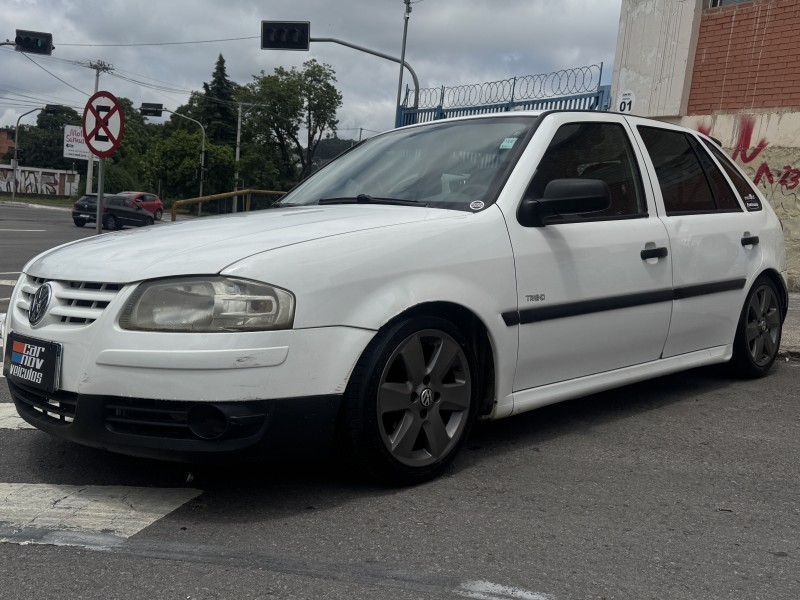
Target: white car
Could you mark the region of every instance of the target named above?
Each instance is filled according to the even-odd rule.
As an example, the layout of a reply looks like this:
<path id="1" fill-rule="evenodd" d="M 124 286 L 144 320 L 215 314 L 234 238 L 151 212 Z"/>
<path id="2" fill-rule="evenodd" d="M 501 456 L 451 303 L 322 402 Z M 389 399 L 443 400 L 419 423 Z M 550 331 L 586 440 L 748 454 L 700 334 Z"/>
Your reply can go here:
<path id="1" fill-rule="evenodd" d="M 775 361 L 787 308 L 786 264 L 781 224 L 758 190 L 712 140 L 690 129 L 610 112 L 519 112 L 440 121 L 389 131 L 357 146 L 296 187 L 272 209 L 110 234 L 61 246 L 30 260 L 12 295 L 5 329 L 5 372 L 19 415 L 43 431 L 77 442 L 129 454 L 183 460 L 230 460 L 246 452 L 282 458 L 335 441 L 361 470 L 386 482 L 411 483 L 437 476 L 458 453 L 475 419 L 499 419 L 555 402 L 694 367 L 731 361 L 740 376 L 764 376 Z"/>

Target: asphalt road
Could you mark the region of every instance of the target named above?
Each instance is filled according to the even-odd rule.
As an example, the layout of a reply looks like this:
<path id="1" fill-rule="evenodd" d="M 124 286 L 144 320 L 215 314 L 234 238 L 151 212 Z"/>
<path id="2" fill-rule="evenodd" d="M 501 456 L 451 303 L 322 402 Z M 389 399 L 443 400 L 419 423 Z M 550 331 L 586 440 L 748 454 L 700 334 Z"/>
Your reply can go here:
<path id="1" fill-rule="evenodd" d="M 0 592 L 1 598 L 194 599 L 304 598 L 391 599 L 468 598 L 516 600 L 618 599 L 691 600 L 796 600 L 800 595 L 800 448 L 798 441 L 800 362 L 782 359 L 769 377 L 755 381 L 732 380 L 723 368 L 700 369 L 541 409 L 503 421 L 479 424 L 451 472 L 427 485 L 391 490 L 358 482 L 327 456 L 315 462 L 213 468 L 128 458 L 59 441 L 9 418 L 9 395 L 0 379 Z M 0 232 L 0 271 L 18 269 L 35 237 Z M 49 230 L 49 245 L 82 231 L 49 215 L 13 209 L 12 218 Z M 0 230 L 12 222 L 7 208 L 0 205 Z M 16 245 L 14 261 L 6 252 Z"/>

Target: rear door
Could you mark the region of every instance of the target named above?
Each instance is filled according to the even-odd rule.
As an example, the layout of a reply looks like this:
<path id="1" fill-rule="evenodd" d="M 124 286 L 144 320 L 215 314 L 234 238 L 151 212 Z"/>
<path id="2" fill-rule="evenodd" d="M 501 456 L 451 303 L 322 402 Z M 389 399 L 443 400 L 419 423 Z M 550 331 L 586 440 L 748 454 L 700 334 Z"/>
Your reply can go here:
<path id="1" fill-rule="evenodd" d="M 647 153 L 646 164 L 651 176 L 657 183 L 655 191 L 660 217 L 669 234 L 673 259 L 673 284 L 675 300 L 671 325 L 663 356 L 668 357 L 732 343 L 745 295 L 745 289 L 763 261 L 758 240 L 757 221 L 745 210 L 743 200 L 732 186 L 730 176 L 711 154 L 701 137 L 682 129 L 639 119 L 631 119 Z"/>
<path id="2" fill-rule="evenodd" d="M 671 292 L 672 270 L 667 231 L 656 213 L 653 196 L 641 177 L 641 154 L 625 119 L 615 114 L 557 113 L 545 116 L 531 144 L 515 169 L 528 169 L 531 178 L 523 197 L 539 199 L 550 180 L 569 178 L 600 179 L 609 184 L 612 205 L 605 211 L 572 216 L 542 227 L 525 227 L 516 219 L 517 202 L 504 208 L 514 253 L 518 285 L 518 312 L 504 315 L 509 326 L 519 326 L 519 357 L 513 390 L 518 391 L 659 359 L 668 333 L 672 302 Z"/>

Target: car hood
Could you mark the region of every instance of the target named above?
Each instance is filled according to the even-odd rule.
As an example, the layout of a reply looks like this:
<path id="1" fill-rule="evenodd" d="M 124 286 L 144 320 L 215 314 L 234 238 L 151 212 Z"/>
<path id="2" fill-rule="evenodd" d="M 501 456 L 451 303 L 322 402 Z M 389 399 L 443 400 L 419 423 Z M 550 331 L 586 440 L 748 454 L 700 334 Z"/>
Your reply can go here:
<path id="1" fill-rule="evenodd" d="M 375 205 L 337 205 L 321 207 L 292 207 L 182 221 L 103 235 L 77 241 L 50 250 L 31 260 L 25 267 L 25 273 L 48 279 L 118 283 L 183 274 L 204 274 L 220 272 L 226 267 L 247 257 L 277 248 L 369 229 L 389 227 L 432 219 L 467 218 L 469 213 L 449 210 L 414 207 Z"/>

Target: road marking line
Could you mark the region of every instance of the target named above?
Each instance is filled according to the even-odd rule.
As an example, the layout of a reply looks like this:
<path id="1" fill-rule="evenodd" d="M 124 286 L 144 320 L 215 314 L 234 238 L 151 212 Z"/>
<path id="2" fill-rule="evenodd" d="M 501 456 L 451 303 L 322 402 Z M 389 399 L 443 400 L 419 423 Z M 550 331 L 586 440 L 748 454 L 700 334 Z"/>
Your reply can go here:
<path id="1" fill-rule="evenodd" d="M 12 286 L 16 285 L 17 281 L 18 280 L 8 280 L 0 279 L 0 285 L 8 286 Z"/>
<path id="2" fill-rule="evenodd" d="M 468 581 L 461 584 L 459 588 L 455 590 L 457 594 L 464 597 L 482 600 L 553 600 L 553 596 L 529 591 L 522 589 L 505 586 L 486 581 Z"/>
<path id="3" fill-rule="evenodd" d="M 34 229 L 29 230 L 19 229 L 0 229 L 0 231 L 9 232 L 45 232 L 48 230 Z"/>
<path id="4" fill-rule="evenodd" d="M 13 404 L 9 403 L 2 403 L 0 406 L 0 429 L 9 429 L 13 430 L 30 429 L 35 429 L 35 428 L 22 419 L 18 414 Z"/>
<path id="5" fill-rule="evenodd" d="M 124 538 L 132 536 L 201 494 L 201 490 L 186 488 L 153 488 L 118 486 L 89 486 L 7 483 L 0 483 L 0 522 L 23 532 L 27 527 L 34 530 L 65 531 L 99 534 L 111 534 Z M 24 544 L 36 542 L 37 535 L 26 541 L 16 534 L 13 539 L 0 538 L 0 541 Z"/>

